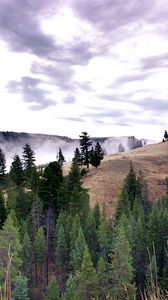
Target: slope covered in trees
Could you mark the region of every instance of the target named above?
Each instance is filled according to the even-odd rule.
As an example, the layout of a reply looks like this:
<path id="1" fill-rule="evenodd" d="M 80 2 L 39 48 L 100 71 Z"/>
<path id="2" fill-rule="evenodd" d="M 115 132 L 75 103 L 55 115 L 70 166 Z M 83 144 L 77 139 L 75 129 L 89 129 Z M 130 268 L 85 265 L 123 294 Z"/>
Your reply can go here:
<path id="1" fill-rule="evenodd" d="M 168 262 L 167 258 L 168 246 L 167 234 L 168 230 L 168 195 L 155 200 L 155 205 L 151 203 L 148 196 L 146 181 L 142 173 L 134 170 L 134 164 L 129 162 L 128 172 L 124 179 L 116 207 L 116 214 L 113 214 L 113 220 L 109 219 L 104 206 L 100 207 L 98 203 L 91 207 L 87 190 L 82 186 L 82 181 L 87 178 L 92 170 L 82 176 L 82 163 L 87 166 L 92 153 L 92 149 L 89 144 L 87 150 L 82 152 L 82 160 L 77 161 L 80 151 L 75 150 L 74 157 L 69 173 L 64 177 L 62 170 L 63 164 L 62 155 L 43 169 L 37 169 L 36 165 L 35 154 L 29 145 L 25 145 L 22 159 L 17 156 L 14 157 L 9 174 L 5 172 L 3 184 L 1 182 L 0 237 L 0 294 L 2 300 L 19 299 L 25 300 L 32 299 L 89 300 L 93 299 L 100 300 L 112 299 L 110 300 L 142 299 L 145 293 L 155 293 L 154 288 L 159 286 L 158 290 L 163 293 L 163 300 L 166 295 Z M 86 154 L 87 161 L 83 158 Z"/>

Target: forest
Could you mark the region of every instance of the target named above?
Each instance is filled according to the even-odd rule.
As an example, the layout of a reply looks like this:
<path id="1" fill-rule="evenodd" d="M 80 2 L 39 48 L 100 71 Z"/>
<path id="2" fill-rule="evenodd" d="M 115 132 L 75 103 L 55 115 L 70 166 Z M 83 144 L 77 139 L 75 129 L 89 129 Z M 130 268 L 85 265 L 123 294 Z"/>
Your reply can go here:
<path id="1" fill-rule="evenodd" d="M 36 166 L 35 154 L 30 145 L 26 143 L 23 149 L 22 158 L 15 154 L 8 173 L 6 169 L 6 160 L 4 151 L 0 147 L 0 300 L 80 300 L 131 300 L 138 299 L 143 300 L 166 299 L 168 287 L 168 194 L 152 203 L 149 201 L 147 185 L 143 175 L 143 170 L 136 173 L 131 160 L 129 171 L 123 183 L 114 219 L 109 218 L 105 208 L 96 203 L 95 207 L 90 207 L 88 192 L 82 185 L 83 177 L 88 175 L 90 164 L 97 169 L 101 163 L 104 153 L 98 141 L 94 146 L 90 141 L 90 137 L 84 131 L 80 136 L 80 149 L 74 149 L 74 155 L 68 175 L 63 175 L 64 156 L 60 148 L 55 161 L 51 162 L 44 167 Z"/>

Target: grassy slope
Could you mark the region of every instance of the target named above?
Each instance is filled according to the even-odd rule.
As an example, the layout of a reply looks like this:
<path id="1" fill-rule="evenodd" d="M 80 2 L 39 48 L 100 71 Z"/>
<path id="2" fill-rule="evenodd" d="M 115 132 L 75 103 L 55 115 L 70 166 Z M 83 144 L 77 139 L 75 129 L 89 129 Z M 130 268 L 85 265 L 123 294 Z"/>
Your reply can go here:
<path id="1" fill-rule="evenodd" d="M 129 169 L 130 160 L 132 160 L 134 167 L 136 171 L 141 169 L 148 184 L 149 196 L 152 202 L 159 196 L 165 195 L 166 192 L 165 177 L 168 176 L 168 142 L 164 143 L 154 144 L 145 146 L 145 147 L 129 151 L 124 153 L 107 156 L 104 159 L 101 165 L 97 170 L 94 168 L 90 168 L 88 175 L 84 178 L 83 185 L 86 189 L 87 187 L 90 197 L 91 205 L 94 205 L 97 201 L 101 204 L 106 206 L 109 216 L 112 217 L 115 211 L 116 206 L 118 197 L 120 193 L 122 185 L 124 179 L 128 173 Z"/>

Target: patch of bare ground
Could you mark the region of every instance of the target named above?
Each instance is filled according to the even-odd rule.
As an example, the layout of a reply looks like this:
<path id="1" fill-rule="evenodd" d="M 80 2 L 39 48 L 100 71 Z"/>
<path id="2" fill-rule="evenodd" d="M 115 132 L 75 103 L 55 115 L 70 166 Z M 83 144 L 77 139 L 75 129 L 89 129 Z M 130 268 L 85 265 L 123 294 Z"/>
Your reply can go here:
<path id="1" fill-rule="evenodd" d="M 95 168 L 91 167 L 88 173 L 83 180 L 83 186 L 88 189 L 88 194 L 89 192 L 91 206 L 95 205 L 97 201 L 102 205 L 106 207 L 108 214 L 111 218 L 113 217 L 116 209 L 117 203 L 124 179 L 129 171 L 130 160 L 132 160 L 133 165 L 136 172 L 141 170 L 147 182 L 149 193 L 149 199 L 154 202 L 158 197 L 166 195 L 166 186 L 165 179 L 168 174 L 168 142 L 149 145 L 137 149 L 122 153 L 108 156 L 106 156 L 97 170 Z"/>

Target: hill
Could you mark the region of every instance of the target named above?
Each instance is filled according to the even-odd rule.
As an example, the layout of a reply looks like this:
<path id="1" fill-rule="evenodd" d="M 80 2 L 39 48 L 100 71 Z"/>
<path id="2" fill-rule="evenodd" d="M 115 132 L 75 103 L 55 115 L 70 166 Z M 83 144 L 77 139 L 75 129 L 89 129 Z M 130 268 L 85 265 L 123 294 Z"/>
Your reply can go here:
<path id="1" fill-rule="evenodd" d="M 21 155 L 25 144 L 26 143 L 30 144 L 31 148 L 35 151 L 36 157 L 36 165 L 45 164 L 55 160 L 58 153 L 60 147 L 67 162 L 71 160 L 74 154 L 75 147 L 79 147 L 79 139 L 72 139 L 68 137 L 64 136 L 52 135 L 41 134 L 21 133 L 9 131 L 5 132 L 1 131 L 0 134 L 0 145 L 6 154 L 8 169 L 15 154 Z M 127 145 L 128 137 L 92 137 L 91 139 L 94 144 L 99 141 L 106 153 L 110 154 L 118 152 L 118 148 L 120 143 L 127 149 Z M 142 138 L 142 144 L 147 143 L 147 144 L 151 141 Z"/>
<path id="2" fill-rule="evenodd" d="M 91 204 L 94 205 L 97 201 L 101 204 L 106 206 L 109 216 L 113 217 L 116 207 L 118 198 L 120 193 L 124 178 L 125 178 L 129 171 L 130 160 L 132 160 L 135 171 L 141 170 L 147 182 L 149 194 L 149 199 L 154 202 L 157 197 L 165 195 L 166 191 L 166 184 L 165 179 L 168 174 L 168 142 L 155 144 L 147 145 L 141 148 L 118 154 L 110 155 L 106 156 L 98 169 L 92 168 L 91 167 L 89 171 L 83 182 L 83 186 L 88 189 L 90 197 Z"/>

